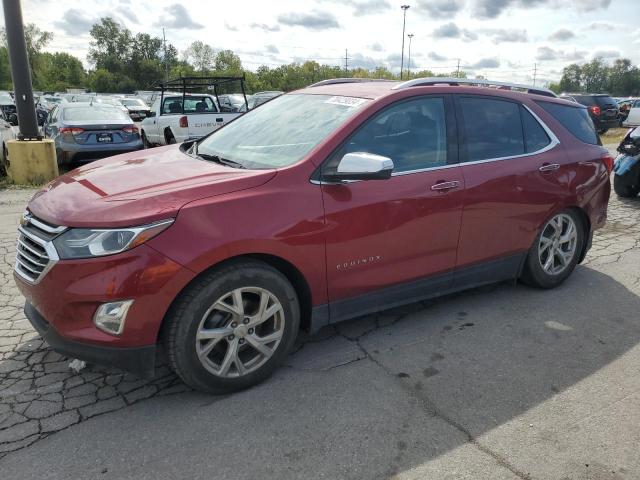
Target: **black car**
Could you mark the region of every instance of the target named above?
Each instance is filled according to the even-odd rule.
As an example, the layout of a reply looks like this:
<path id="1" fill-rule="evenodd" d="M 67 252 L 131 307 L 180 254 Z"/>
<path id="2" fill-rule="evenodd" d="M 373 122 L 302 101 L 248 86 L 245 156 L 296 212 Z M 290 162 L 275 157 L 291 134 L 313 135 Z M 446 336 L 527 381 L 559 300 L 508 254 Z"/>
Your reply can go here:
<path id="1" fill-rule="evenodd" d="M 591 94 L 581 93 L 577 94 L 569 93 L 560 94 L 560 98 L 574 101 L 588 107 L 588 111 L 599 134 L 603 134 L 610 128 L 615 128 L 620 126 L 618 103 L 612 97 L 606 94 Z"/>

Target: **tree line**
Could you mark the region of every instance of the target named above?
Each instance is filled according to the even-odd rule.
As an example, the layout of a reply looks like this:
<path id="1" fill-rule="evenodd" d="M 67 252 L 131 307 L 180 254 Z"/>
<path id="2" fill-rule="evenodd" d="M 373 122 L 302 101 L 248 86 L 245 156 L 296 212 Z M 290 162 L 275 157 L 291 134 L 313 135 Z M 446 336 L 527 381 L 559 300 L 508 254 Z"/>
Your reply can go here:
<path id="1" fill-rule="evenodd" d="M 371 70 L 360 68 L 345 70 L 338 66 L 321 64 L 313 60 L 272 67 L 264 65 L 253 71 L 244 70 L 241 60 L 232 50 L 215 51 L 210 45 L 196 40 L 180 56 L 176 47 L 161 38 L 144 33 L 135 33 L 108 17 L 104 17 L 91 27 L 90 34 L 91 38 L 87 60 L 90 66 L 87 71 L 78 57 L 62 52 L 51 53 L 44 51 L 53 38 L 53 33 L 42 30 L 32 23 L 24 28 L 34 89 L 42 91 L 64 91 L 68 88 L 83 88 L 102 93 L 124 93 L 150 89 L 160 81 L 181 76 L 214 75 L 245 75 L 247 92 L 270 90 L 290 91 L 328 78 L 345 77 L 399 79 L 399 75 L 382 66 Z M 582 65 L 574 64 L 565 67 L 560 82 L 549 84 L 553 91 L 607 93 L 617 96 L 640 95 L 640 70 L 627 59 L 618 59 L 611 66 L 598 58 Z M 0 89 L 13 90 L 4 30 L 0 30 Z M 448 76 L 467 77 L 465 71 L 436 74 L 428 69 L 411 73 L 411 77 Z"/>
<path id="2" fill-rule="evenodd" d="M 600 58 L 596 58 L 591 61 L 582 65 L 572 64 L 564 68 L 562 77 L 559 83 L 549 86 L 557 92 L 574 92 L 605 93 L 619 97 L 640 95 L 640 69 L 631 63 L 630 59 L 616 59 L 612 65 L 608 65 Z"/>

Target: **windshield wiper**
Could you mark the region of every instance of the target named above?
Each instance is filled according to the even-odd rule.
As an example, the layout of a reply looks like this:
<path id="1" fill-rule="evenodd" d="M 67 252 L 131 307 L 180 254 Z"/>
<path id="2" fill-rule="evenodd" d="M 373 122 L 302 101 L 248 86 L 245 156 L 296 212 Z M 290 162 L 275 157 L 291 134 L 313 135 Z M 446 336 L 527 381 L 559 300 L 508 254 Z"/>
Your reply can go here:
<path id="1" fill-rule="evenodd" d="M 204 160 L 211 161 L 230 167 L 242 169 L 247 169 L 244 165 L 238 162 L 228 159 L 223 158 L 217 155 L 204 154 L 196 153 L 196 156 Z"/>
<path id="2" fill-rule="evenodd" d="M 201 153 L 203 154 L 198 153 L 198 144 L 196 140 L 191 146 L 186 153 L 201 159 L 208 161 L 210 161 L 234 168 L 243 169 L 247 169 L 244 165 L 238 162 L 220 157 L 220 156 Z"/>

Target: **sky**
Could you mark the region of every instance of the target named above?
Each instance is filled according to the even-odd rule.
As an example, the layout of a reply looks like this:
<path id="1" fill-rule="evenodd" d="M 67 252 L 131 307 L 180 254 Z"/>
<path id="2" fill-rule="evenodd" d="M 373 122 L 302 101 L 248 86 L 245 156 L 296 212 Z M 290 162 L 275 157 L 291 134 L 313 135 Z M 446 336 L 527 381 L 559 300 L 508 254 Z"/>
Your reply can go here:
<path id="1" fill-rule="evenodd" d="M 182 52 L 196 39 L 209 44 L 216 50 L 229 49 L 240 55 L 245 69 L 254 70 L 261 65 L 274 66 L 311 59 L 323 63 L 344 66 L 346 49 L 349 67 L 374 68 L 381 65 L 399 71 L 402 42 L 403 11 L 400 5 L 408 5 L 405 35 L 411 34 L 411 66 L 413 70 L 429 69 L 437 73 L 455 71 L 459 60 L 462 70 L 496 80 L 532 83 L 535 71 L 537 84 L 559 80 L 563 67 L 571 63 L 583 63 L 599 55 L 609 62 L 624 57 L 640 65 L 640 0 L 269 0 L 202 1 L 188 0 L 87 0 L 81 1 L 22 0 L 24 21 L 36 23 L 40 28 L 54 33 L 54 38 L 47 50 L 68 52 L 78 57 L 89 67 L 86 58 L 90 40 L 89 29 L 102 16 L 110 16 L 133 31 L 162 36 L 163 26 L 168 40 Z M 407 64 L 409 39 L 405 36 L 405 68 Z"/>

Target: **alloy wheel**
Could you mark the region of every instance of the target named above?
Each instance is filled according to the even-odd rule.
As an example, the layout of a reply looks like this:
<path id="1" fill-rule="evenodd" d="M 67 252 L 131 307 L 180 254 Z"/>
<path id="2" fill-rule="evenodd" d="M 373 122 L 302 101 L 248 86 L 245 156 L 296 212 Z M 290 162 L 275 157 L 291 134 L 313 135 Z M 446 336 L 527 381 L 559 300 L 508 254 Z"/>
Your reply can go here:
<path id="1" fill-rule="evenodd" d="M 256 370 L 266 363 L 276 351 L 284 334 L 285 318 L 283 307 L 275 295 L 269 291 L 258 287 L 243 287 L 232 290 L 220 297 L 205 313 L 200 321 L 196 335 L 196 354 L 202 365 L 211 373 L 219 377 L 226 378 L 240 377 Z"/>
<path id="2" fill-rule="evenodd" d="M 576 253 L 577 237 L 577 227 L 572 217 L 566 214 L 559 214 L 550 219 L 545 226 L 539 239 L 538 254 L 540 264 L 545 273 L 552 275 L 557 275 L 562 273 L 571 263 Z"/>

